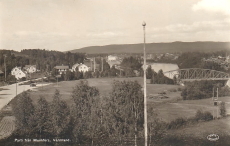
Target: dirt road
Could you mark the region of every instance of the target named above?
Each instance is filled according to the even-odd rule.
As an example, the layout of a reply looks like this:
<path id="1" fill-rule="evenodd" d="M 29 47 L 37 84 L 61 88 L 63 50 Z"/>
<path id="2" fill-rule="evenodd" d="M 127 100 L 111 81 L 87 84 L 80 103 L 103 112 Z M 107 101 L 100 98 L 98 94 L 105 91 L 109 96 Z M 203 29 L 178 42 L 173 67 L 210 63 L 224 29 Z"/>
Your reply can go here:
<path id="1" fill-rule="evenodd" d="M 34 87 L 30 87 L 30 85 L 18 85 L 22 83 L 22 82 L 19 83 L 17 83 L 5 86 L 0 87 L 0 110 L 6 105 L 17 95 L 23 92 L 24 91 L 31 89 L 32 90 L 40 86 L 44 86 L 49 84 L 38 84 L 38 85 Z"/>

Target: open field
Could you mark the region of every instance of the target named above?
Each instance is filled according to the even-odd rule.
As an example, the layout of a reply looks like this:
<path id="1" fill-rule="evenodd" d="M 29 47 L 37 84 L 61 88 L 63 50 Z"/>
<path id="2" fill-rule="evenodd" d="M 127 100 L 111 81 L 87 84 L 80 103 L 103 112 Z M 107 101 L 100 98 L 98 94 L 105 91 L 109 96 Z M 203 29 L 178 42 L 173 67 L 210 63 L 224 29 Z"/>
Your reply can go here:
<path id="1" fill-rule="evenodd" d="M 148 106 L 153 106 L 156 110 L 160 118 L 164 121 L 168 122 L 179 117 L 191 117 L 195 116 L 197 110 L 209 111 L 216 116 L 218 112 L 217 107 L 213 106 L 213 102 L 211 98 L 210 99 L 194 100 L 190 100 L 182 101 L 181 98 L 180 91 L 177 91 L 178 88 L 183 88 L 183 87 L 176 85 L 155 84 L 151 84 L 147 83 L 147 96 L 150 97 L 159 93 L 165 92 L 168 98 L 161 99 L 155 98 L 148 98 Z M 72 92 L 74 86 L 80 83 L 80 80 L 76 80 L 74 81 L 65 81 L 57 83 L 52 84 L 42 87 L 41 86 L 34 91 L 30 92 L 32 98 L 35 104 L 39 97 L 41 96 L 45 97 L 48 102 L 52 102 L 52 97 L 56 89 L 60 90 L 62 100 L 66 101 L 69 105 L 72 104 L 71 96 Z M 112 89 L 112 84 L 114 80 L 119 80 L 121 81 L 126 80 L 130 80 L 134 81 L 135 80 L 142 85 L 143 83 L 143 78 L 138 77 L 134 78 L 94 78 L 88 79 L 89 86 L 96 86 L 99 90 L 101 95 L 105 95 L 108 96 Z M 230 97 L 220 97 L 219 100 L 226 102 L 227 111 L 230 115 Z"/>
<path id="2" fill-rule="evenodd" d="M 33 101 L 37 101 L 37 99 L 41 96 L 45 97 L 48 102 L 52 101 L 52 97 L 56 89 L 60 90 L 61 98 L 70 104 L 72 103 L 71 98 L 72 91 L 74 86 L 80 83 L 80 80 L 76 80 L 74 81 L 63 81 L 58 83 L 54 83 L 43 87 L 43 89 L 41 86 L 34 91 L 30 92 L 31 98 L 32 96 Z M 124 81 L 123 80 L 129 81 L 133 81 L 135 80 L 142 85 L 143 85 L 143 78 L 137 77 L 135 78 L 95 78 L 87 79 L 89 86 L 93 86 L 97 87 L 100 92 L 100 94 L 104 96 L 108 96 L 112 89 L 112 84 L 114 80 Z M 169 89 L 170 90 L 175 89 L 177 89 L 181 86 L 175 85 L 169 85 L 161 84 L 163 85 L 149 84 L 148 82 L 147 87 L 147 95 L 153 94 L 154 95 L 165 91 L 166 93 L 170 93 Z M 166 100 L 172 100 L 175 98 L 180 98 L 180 93 L 178 92 L 170 92 L 172 93 L 166 95 L 170 97 L 171 98 L 165 99 Z M 149 103 L 153 102 L 155 101 L 151 99 L 150 98 Z M 163 100 L 161 100 L 161 101 L 165 101 Z"/>
<path id="3" fill-rule="evenodd" d="M 218 117 L 220 117 L 219 112 L 219 108 L 218 106 L 214 106 L 214 104 L 211 97 L 210 99 L 192 100 L 180 100 L 176 102 L 172 102 L 163 104 L 152 104 L 158 113 L 162 120 L 168 122 L 179 117 L 181 117 L 186 118 L 195 116 L 197 110 L 208 111 L 213 114 L 214 114 L 215 118 L 218 114 Z M 221 97 L 220 96 L 219 101 L 222 101 L 226 102 L 225 107 L 226 105 L 227 114 L 230 114 L 230 97 Z"/>

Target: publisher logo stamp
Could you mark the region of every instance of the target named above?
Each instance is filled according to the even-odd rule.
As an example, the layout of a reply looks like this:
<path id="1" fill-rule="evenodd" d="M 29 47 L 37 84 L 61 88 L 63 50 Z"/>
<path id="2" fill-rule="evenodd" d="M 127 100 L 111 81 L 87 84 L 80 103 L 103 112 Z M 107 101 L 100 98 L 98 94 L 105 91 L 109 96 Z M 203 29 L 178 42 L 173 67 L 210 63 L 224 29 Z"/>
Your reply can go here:
<path id="1" fill-rule="evenodd" d="M 211 134 L 207 136 L 207 139 L 210 141 L 215 141 L 219 140 L 219 136 L 216 134 Z"/>

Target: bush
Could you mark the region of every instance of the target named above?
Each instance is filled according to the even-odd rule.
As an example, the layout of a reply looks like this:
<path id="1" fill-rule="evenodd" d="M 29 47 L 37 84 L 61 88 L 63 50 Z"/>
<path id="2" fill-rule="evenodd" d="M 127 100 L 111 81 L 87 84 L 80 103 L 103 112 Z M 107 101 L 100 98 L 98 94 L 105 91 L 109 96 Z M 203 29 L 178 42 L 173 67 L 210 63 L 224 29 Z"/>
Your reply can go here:
<path id="1" fill-rule="evenodd" d="M 176 129 L 186 125 L 187 121 L 187 120 L 181 117 L 178 118 L 174 120 L 169 123 L 168 122 L 167 128 L 170 129 Z"/>
<path id="2" fill-rule="evenodd" d="M 200 110 L 199 109 L 196 113 L 195 118 L 198 122 L 200 120 L 205 121 L 209 121 L 213 119 L 213 115 L 209 112 L 208 111 L 204 112 Z"/>
<path id="3" fill-rule="evenodd" d="M 220 109 L 220 115 L 223 117 L 227 116 L 226 115 L 226 111 L 225 102 L 221 102 L 219 109 Z"/>
<path id="4" fill-rule="evenodd" d="M 171 89 L 168 91 L 173 92 L 177 92 L 177 89 Z"/>
<path id="5" fill-rule="evenodd" d="M 186 85 L 184 89 L 182 91 L 181 96 L 182 96 L 184 100 L 191 100 L 202 99 L 209 98 L 213 96 L 211 91 L 212 91 L 214 87 L 219 87 L 219 88 L 224 85 L 218 81 L 195 81 L 191 82 L 187 82 L 185 83 Z"/>

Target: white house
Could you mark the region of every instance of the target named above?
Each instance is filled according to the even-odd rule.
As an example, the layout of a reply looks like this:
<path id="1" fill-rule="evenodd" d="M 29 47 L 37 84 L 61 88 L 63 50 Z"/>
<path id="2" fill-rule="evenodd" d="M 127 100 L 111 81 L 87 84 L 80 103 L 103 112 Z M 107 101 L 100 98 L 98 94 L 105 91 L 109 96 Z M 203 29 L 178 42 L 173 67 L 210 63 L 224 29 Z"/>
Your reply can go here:
<path id="1" fill-rule="evenodd" d="M 87 65 L 80 63 L 79 65 L 78 63 L 73 65 L 71 70 L 74 71 L 85 72 L 90 70 L 90 66 L 89 68 Z"/>
<path id="2" fill-rule="evenodd" d="M 36 66 L 37 65 L 26 65 L 24 68 L 24 70 L 28 73 L 33 73 L 37 71 Z"/>
<path id="3" fill-rule="evenodd" d="M 18 66 L 14 67 L 11 71 L 11 75 L 16 75 L 17 74 L 20 69 L 21 71 L 21 67 L 16 67 Z"/>
<path id="4" fill-rule="evenodd" d="M 21 70 L 21 67 L 16 67 L 12 69 L 11 74 L 12 75 L 14 75 L 17 80 L 22 78 L 25 77 L 26 77 L 26 73 Z"/>
<path id="5" fill-rule="evenodd" d="M 80 72 L 84 72 L 89 71 L 89 67 L 84 64 L 80 64 L 78 67 L 78 71 Z"/>
<path id="6" fill-rule="evenodd" d="M 55 66 L 54 68 L 58 70 L 59 74 L 64 74 L 69 70 L 69 66 L 65 66 L 63 65 L 61 66 Z"/>
<path id="7" fill-rule="evenodd" d="M 72 72 L 77 70 L 77 68 L 80 64 L 77 63 L 73 65 L 71 70 Z"/>
<path id="8" fill-rule="evenodd" d="M 108 57 L 108 61 L 116 61 L 117 60 L 117 56 L 109 55 Z"/>

